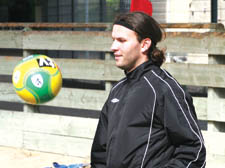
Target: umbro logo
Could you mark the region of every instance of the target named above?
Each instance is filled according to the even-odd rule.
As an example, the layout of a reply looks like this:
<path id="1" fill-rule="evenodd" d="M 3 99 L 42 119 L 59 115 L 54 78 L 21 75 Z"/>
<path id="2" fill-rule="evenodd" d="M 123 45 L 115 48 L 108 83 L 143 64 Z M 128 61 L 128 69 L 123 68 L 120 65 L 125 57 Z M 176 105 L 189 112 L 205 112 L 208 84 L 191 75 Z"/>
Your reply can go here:
<path id="1" fill-rule="evenodd" d="M 113 103 L 116 103 L 120 101 L 118 100 L 120 99 L 114 98 L 110 101 Z"/>

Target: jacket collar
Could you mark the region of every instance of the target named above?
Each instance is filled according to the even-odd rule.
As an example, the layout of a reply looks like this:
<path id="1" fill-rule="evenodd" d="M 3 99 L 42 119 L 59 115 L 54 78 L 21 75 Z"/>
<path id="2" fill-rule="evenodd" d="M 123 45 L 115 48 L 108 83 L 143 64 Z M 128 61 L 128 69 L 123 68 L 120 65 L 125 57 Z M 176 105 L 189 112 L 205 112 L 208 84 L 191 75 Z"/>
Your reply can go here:
<path id="1" fill-rule="evenodd" d="M 139 79 L 140 75 L 141 77 L 143 73 L 152 68 L 150 67 L 155 64 L 151 63 L 153 62 L 149 60 L 143 63 L 137 67 L 132 71 L 127 73 L 128 72 L 124 71 L 125 75 L 126 75 L 127 79 Z"/>

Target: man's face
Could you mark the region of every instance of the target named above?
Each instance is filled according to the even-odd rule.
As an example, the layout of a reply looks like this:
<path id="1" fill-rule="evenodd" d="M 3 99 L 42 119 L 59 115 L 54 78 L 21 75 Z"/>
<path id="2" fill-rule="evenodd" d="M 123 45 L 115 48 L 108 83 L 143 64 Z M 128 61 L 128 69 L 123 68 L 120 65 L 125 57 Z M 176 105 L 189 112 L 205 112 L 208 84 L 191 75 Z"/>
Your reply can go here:
<path id="1" fill-rule="evenodd" d="M 113 51 L 115 58 L 117 68 L 118 67 L 129 72 L 133 70 L 138 66 L 148 60 L 146 55 L 143 55 L 142 48 L 142 43 L 141 43 L 137 40 L 137 36 L 135 32 L 123 26 L 119 25 L 115 25 L 113 26 L 112 35 L 113 42 L 111 48 L 112 52 Z"/>

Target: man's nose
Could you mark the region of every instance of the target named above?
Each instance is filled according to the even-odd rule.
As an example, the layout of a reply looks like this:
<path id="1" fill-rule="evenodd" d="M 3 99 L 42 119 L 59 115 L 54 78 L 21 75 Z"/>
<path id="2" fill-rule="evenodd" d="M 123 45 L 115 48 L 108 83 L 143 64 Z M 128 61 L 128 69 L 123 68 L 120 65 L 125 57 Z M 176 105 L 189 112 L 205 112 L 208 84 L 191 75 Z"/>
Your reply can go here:
<path id="1" fill-rule="evenodd" d="M 118 49 L 118 45 L 117 45 L 116 41 L 113 41 L 111 46 L 111 50 L 114 51 L 116 51 Z"/>

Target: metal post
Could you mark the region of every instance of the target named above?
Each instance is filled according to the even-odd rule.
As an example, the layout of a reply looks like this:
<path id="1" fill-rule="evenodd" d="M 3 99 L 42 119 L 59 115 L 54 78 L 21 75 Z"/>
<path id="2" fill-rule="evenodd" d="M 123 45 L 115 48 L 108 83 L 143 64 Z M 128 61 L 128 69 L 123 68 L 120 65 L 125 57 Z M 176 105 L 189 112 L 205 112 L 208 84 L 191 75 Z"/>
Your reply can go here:
<path id="1" fill-rule="evenodd" d="M 89 21 L 89 0 L 86 0 L 85 3 L 85 23 L 88 23 Z M 89 59 L 89 52 L 88 51 L 84 53 L 87 53 L 85 54 L 87 59 L 88 57 Z M 85 28 L 85 31 L 89 31 L 89 28 Z"/>
<path id="2" fill-rule="evenodd" d="M 100 13 L 99 11 L 100 22 L 105 22 L 106 20 L 106 0 L 100 0 Z"/>
<path id="3" fill-rule="evenodd" d="M 217 23 L 218 13 L 217 15 L 218 11 L 218 0 L 211 0 L 211 22 L 213 23 Z"/>

